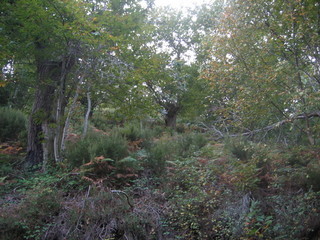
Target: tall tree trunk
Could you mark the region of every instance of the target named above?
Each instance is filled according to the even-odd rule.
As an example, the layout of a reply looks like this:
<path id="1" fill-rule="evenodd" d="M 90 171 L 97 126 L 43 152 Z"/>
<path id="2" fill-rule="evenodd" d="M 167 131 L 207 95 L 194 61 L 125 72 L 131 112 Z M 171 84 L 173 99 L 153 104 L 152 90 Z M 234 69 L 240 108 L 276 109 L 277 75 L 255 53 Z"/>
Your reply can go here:
<path id="1" fill-rule="evenodd" d="M 82 76 L 77 84 L 77 86 L 76 91 L 74 96 L 73 99 L 72 103 L 68 111 L 68 114 L 66 119 L 65 122 L 61 139 L 61 144 L 60 148 L 62 153 L 62 155 L 64 151 L 66 146 L 65 145 L 66 138 L 68 134 L 69 128 L 70 123 L 72 114 L 73 114 L 74 110 L 75 109 L 79 94 L 82 82 L 83 82 L 84 76 Z"/>
<path id="2" fill-rule="evenodd" d="M 60 146 L 62 134 L 61 119 L 63 115 L 66 104 L 65 93 L 65 83 L 67 74 L 75 62 L 74 57 L 70 56 L 61 61 L 51 61 L 41 58 L 36 58 L 37 66 L 38 84 L 31 116 L 29 120 L 28 135 L 28 142 L 26 159 L 26 165 L 29 166 L 44 164 L 43 167 L 52 159 L 60 160 Z"/>
<path id="3" fill-rule="evenodd" d="M 49 139 L 48 126 L 52 122 L 52 118 L 51 114 L 53 105 L 54 97 L 54 93 L 56 88 L 55 83 L 51 81 L 48 77 L 51 73 L 56 67 L 53 63 L 47 62 L 43 62 L 38 64 L 37 70 L 38 74 L 38 82 L 39 82 L 35 97 L 35 101 L 33 106 L 31 115 L 29 120 L 28 135 L 28 144 L 27 149 L 26 162 L 28 166 L 32 166 L 42 164 L 45 156 L 46 158 L 50 154 L 43 154 L 49 150 L 48 143 Z M 44 142 L 47 142 L 45 145 Z"/>

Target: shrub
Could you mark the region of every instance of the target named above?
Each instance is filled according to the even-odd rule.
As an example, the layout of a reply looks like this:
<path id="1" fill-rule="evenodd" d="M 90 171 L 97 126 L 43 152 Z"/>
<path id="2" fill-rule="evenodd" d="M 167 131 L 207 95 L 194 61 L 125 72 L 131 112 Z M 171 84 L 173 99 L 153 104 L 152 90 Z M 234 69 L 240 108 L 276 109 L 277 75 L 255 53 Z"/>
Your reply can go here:
<path id="1" fill-rule="evenodd" d="M 217 189 L 215 187 L 216 178 L 210 169 L 210 167 L 203 168 L 196 158 L 192 158 L 179 161 L 175 161 L 172 167 L 171 173 L 168 177 L 167 182 L 168 207 L 167 212 L 169 231 L 179 238 L 176 239 L 216 239 L 210 236 L 213 228 L 212 221 L 212 214 L 215 210 L 217 206 L 219 197 L 216 193 Z"/>
<path id="2" fill-rule="evenodd" d="M 71 167 L 78 167 L 83 164 L 88 162 L 91 160 L 90 147 L 92 144 L 96 144 L 99 138 L 98 134 L 90 133 L 85 137 L 86 138 L 81 139 L 75 143 L 73 142 L 69 142 L 67 143 L 67 147 L 65 152 L 68 163 Z"/>
<path id="3" fill-rule="evenodd" d="M 6 237 L 2 239 L 11 239 L 16 236 L 16 239 L 32 239 L 39 240 L 44 238 L 40 237 L 48 230 L 49 224 L 60 211 L 61 203 L 60 204 L 61 194 L 54 188 L 49 186 L 45 187 L 45 184 L 41 184 L 31 189 L 23 191 L 26 197 L 20 202 L 16 204 L 12 203 L 7 208 L 3 209 L 1 214 L 0 229 Z"/>
<path id="4" fill-rule="evenodd" d="M 234 138 L 236 139 L 229 139 L 225 142 L 225 146 L 226 150 L 233 154 L 235 157 L 242 161 L 247 161 L 252 158 L 253 154 L 254 154 L 254 150 L 252 146 L 252 143 L 244 139 Z"/>
<path id="5" fill-rule="evenodd" d="M 318 210 L 320 206 L 320 193 L 318 192 L 309 191 L 305 193 L 282 193 L 272 196 L 268 198 L 270 206 L 272 206 L 274 219 L 272 226 L 268 229 L 269 239 L 311 239 L 311 237 L 308 238 L 307 236 L 311 236 L 314 231 L 319 228 L 320 222 L 320 214 Z"/>
<path id="6" fill-rule="evenodd" d="M 110 136 L 102 135 L 100 135 L 100 136 L 95 143 L 89 143 L 91 158 L 92 159 L 97 156 L 103 156 L 107 158 L 110 158 L 114 160 L 119 160 L 124 158 L 128 156 L 128 145 L 126 140 L 117 130 L 112 132 Z"/>
<path id="7" fill-rule="evenodd" d="M 98 112 L 95 112 L 90 122 L 92 123 L 94 127 L 101 130 L 106 131 L 112 128 L 112 123 L 106 116 L 106 114 Z"/>
<path id="8" fill-rule="evenodd" d="M 142 130 L 138 124 L 132 123 L 125 125 L 123 128 L 119 129 L 120 133 L 124 136 L 125 136 L 126 139 L 130 141 L 136 141 L 142 138 Z"/>
<path id="9" fill-rule="evenodd" d="M 221 157 L 225 155 L 224 151 L 223 150 L 224 146 L 221 144 L 215 144 L 209 143 L 202 147 L 198 153 L 198 157 L 199 156 L 206 158 L 210 158 L 213 159 Z"/>
<path id="10" fill-rule="evenodd" d="M 307 171 L 307 187 L 310 187 L 316 191 L 320 191 L 320 169 L 318 164 L 315 168 L 314 166 L 308 168 Z"/>
<path id="11" fill-rule="evenodd" d="M 178 137 L 176 147 L 177 154 L 178 156 L 187 157 L 192 155 L 197 151 L 198 151 L 207 144 L 208 140 L 206 138 L 203 134 L 193 133 L 187 133 Z"/>
<path id="12" fill-rule="evenodd" d="M 119 131 L 127 140 L 132 142 L 142 140 L 141 145 L 143 147 L 149 148 L 151 146 L 153 138 L 155 138 L 160 137 L 164 130 L 161 126 L 149 127 L 141 127 L 139 122 L 133 122 L 126 124 L 123 128 L 119 128 Z"/>
<path id="13" fill-rule="evenodd" d="M 76 143 L 72 143 L 67 144 L 66 157 L 69 163 L 73 167 L 78 167 L 88 162 L 98 156 L 103 156 L 106 158 L 110 158 L 114 160 L 119 160 L 124 158 L 128 156 L 128 146 L 126 140 L 120 135 L 118 131 L 113 131 L 110 136 L 105 135 L 98 133 L 92 132 L 88 134 L 85 138 L 80 140 Z"/>
<path id="14" fill-rule="evenodd" d="M 172 158 L 174 154 L 174 148 L 173 144 L 169 141 L 159 141 L 153 145 L 149 150 L 148 152 L 148 156 L 146 162 L 147 167 L 151 169 L 155 174 L 161 174 L 163 173 L 165 169 L 166 163 L 168 160 L 172 160 Z"/>
<path id="15" fill-rule="evenodd" d="M 26 125 L 27 121 L 26 117 L 21 111 L 13 109 L 2 107 L 0 109 L 0 141 L 2 142 L 8 140 L 17 140 L 19 136 L 19 135 L 23 135 L 26 130 Z"/>

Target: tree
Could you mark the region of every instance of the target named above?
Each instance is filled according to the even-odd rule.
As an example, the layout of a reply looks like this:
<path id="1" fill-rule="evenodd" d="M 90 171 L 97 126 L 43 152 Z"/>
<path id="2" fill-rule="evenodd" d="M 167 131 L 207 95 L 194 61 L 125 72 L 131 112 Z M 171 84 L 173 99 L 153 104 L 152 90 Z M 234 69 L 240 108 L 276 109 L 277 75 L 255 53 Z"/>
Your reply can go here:
<path id="1" fill-rule="evenodd" d="M 135 1 L 122 1 L 118 0 L 108 1 L 63 1 L 59 0 L 47 1 L 33 1 L 21 0 L 11 1 L 7 0 L 1 4 L 2 9 L 1 30 L 4 34 L 5 52 L 1 55 L 7 58 L 3 60 L 4 65 L 8 60 L 14 59 L 15 63 L 27 60 L 34 68 L 36 79 L 36 90 L 34 102 L 31 112 L 28 135 L 28 144 L 26 162 L 31 166 L 39 164 L 46 165 L 49 159 L 61 160 L 60 149 L 63 134 L 65 109 L 70 98 L 76 87 L 80 75 L 87 74 L 76 71 L 74 67 L 86 58 L 85 53 L 93 49 L 99 49 L 103 46 L 104 53 L 116 48 L 119 41 L 119 36 L 129 35 L 129 31 L 138 26 L 132 19 L 137 19 L 143 8 Z"/>
<path id="2" fill-rule="evenodd" d="M 211 64 L 204 66 L 203 76 L 211 80 L 219 103 L 220 113 L 237 127 L 245 131 L 250 131 L 267 126 L 277 121 L 293 122 L 298 119 L 304 119 L 305 125 L 297 125 L 307 136 L 310 143 L 314 145 L 314 138 L 311 127 L 311 120 L 317 115 L 312 113 L 319 111 L 318 99 L 319 95 L 319 51 L 318 46 L 319 40 L 319 5 L 313 1 L 274 1 L 270 2 L 255 0 L 250 2 L 240 0 L 229 3 L 224 12 L 221 22 L 221 26 L 210 42 L 211 46 Z"/>
<path id="3" fill-rule="evenodd" d="M 193 52 L 193 48 L 196 43 L 193 40 L 193 32 L 190 23 L 194 22 L 191 15 L 183 12 L 175 12 L 174 10 L 162 9 L 158 9 L 150 15 L 149 24 L 154 27 L 145 32 L 141 35 L 146 39 L 144 46 L 144 51 L 140 51 L 140 56 L 136 62 L 136 66 L 141 77 L 142 84 L 146 86 L 155 103 L 160 107 L 163 115 L 166 126 L 175 128 L 178 115 L 187 104 L 186 103 L 193 86 L 196 86 L 195 82 L 199 81 L 195 63 L 191 64 Z"/>

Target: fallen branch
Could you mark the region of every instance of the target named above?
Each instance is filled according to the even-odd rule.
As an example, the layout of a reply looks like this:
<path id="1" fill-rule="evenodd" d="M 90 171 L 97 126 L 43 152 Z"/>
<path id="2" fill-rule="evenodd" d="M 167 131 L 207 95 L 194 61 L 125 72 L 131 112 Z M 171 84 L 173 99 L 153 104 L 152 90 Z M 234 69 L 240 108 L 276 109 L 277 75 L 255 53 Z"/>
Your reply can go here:
<path id="1" fill-rule="evenodd" d="M 258 133 L 263 132 L 268 132 L 272 130 L 280 127 L 288 123 L 291 123 L 297 120 L 308 119 L 314 118 L 316 117 L 320 117 L 320 111 L 316 111 L 318 112 L 314 112 L 306 114 L 300 114 L 296 116 L 292 117 L 288 119 L 282 120 L 273 124 L 267 126 L 262 128 L 250 131 L 244 132 L 244 133 L 228 135 L 230 137 L 248 136 L 252 136 Z M 217 136 L 216 140 L 218 140 L 225 137 L 227 135 L 225 134 L 224 134 L 215 127 L 213 126 L 210 127 L 202 123 L 203 126 L 210 130 L 215 132 Z"/>

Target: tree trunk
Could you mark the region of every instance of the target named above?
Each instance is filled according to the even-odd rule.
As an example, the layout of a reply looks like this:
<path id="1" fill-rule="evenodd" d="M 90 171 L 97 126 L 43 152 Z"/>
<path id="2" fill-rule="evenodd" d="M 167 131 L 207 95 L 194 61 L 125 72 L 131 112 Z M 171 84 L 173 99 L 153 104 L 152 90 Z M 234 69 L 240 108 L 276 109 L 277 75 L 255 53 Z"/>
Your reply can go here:
<path id="1" fill-rule="evenodd" d="M 31 115 L 29 119 L 28 136 L 28 142 L 26 160 L 27 165 L 30 166 L 38 165 L 43 163 L 44 158 L 47 154 L 44 155 L 44 142 L 49 141 L 48 131 L 47 130 L 49 125 L 52 120 L 50 115 L 52 110 L 55 88 L 54 84 L 47 79 L 47 76 L 52 69 L 52 66 L 47 63 L 43 63 L 38 65 L 38 75 L 40 84 L 38 86 L 32 111 Z M 45 149 L 48 150 L 48 147 Z"/>
<path id="2" fill-rule="evenodd" d="M 72 114 L 73 114 L 74 110 L 75 109 L 79 94 L 82 82 L 83 82 L 84 76 L 81 76 L 81 77 L 77 85 L 76 91 L 74 96 L 73 99 L 72 103 L 68 111 L 68 114 L 66 119 L 65 122 L 61 139 L 61 144 L 60 149 L 63 155 L 63 151 L 64 151 L 66 146 L 65 145 L 66 138 L 68 134 L 69 128 L 70 123 Z"/>
<path id="3" fill-rule="evenodd" d="M 26 159 L 26 165 L 29 166 L 44 164 L 43 167 L 52 159 L 58 160 L 60 157 L 60 146 L 63 127 L 60 126 L 62 118 L 66 104 L 65 93 L 65 83 L 68 72 L 75 63 L 71 56 L 61 61 L 51 61 L 40 58 L 36 59 L 37 65 L 38 84 L 32 111 L 29 121 L 28 134 L 28 142 Z"/>
<path id="4" fill-rule="evenodd" d="M 91 111 L 91 99 L 90 90 L 88 90 L 87 95 L 87 100 L 88 102 L 87 107 L 87 111 L 85 117 L 84 122 L 83 137 L 82 135 L 83 139 L 87 134 L 88 128 L 89 118 Z"/>
<path id="5" fill-rule="evenodd" d="M 180 107 L 174 104 L 169 104 L 165 107 L 166 111 L 165 118 L 165 123 L 166 127 L 171 127 L 169 128 L 175 129 L 176 127 L 176 122 L 178 113 L 180 109 Z"/>

